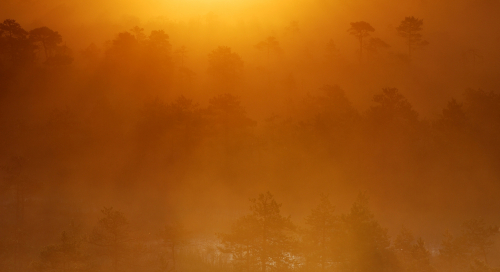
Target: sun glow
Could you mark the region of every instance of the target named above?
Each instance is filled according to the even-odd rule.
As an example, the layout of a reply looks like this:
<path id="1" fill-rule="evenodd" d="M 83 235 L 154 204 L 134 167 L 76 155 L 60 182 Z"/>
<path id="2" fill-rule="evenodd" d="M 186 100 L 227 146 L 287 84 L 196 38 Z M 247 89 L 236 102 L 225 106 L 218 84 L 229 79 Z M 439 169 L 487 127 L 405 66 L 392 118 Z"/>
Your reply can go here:
<path id="1" fill-rule="evenodd" d="M 192 18 L 198 16 L 203 16 L 209 13 L 213 13 L 218 17 L 225 20 L 238 21 L 256 20 L 260 21 L 271 22 L 283 19 L 284 16 L 291 17 L 295 17 L 304 11 L 304 5 L 309 2 L 301 0 L 295 1 L 276 0 L 272 1 L 258 0 L 240 0 L 236 1 L 220 0 L 173 0 L 160 3 L 156 2 L 158 7 L 149 9 L 150 13 L 158 15 L 165 15 L 166 12 L 171 19 L 181 19 Z M 153 5 L 149 5 L 151 8 Z M 290 18 L 286 18 L 288 21 Z"/>

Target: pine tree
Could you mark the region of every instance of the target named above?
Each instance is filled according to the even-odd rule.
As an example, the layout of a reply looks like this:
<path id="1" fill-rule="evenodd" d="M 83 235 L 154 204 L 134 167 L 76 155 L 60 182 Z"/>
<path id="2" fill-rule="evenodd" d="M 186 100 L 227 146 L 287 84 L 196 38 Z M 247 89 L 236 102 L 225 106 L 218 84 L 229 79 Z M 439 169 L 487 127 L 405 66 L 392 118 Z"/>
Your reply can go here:
<path id="1" fill-rule="evenodd" d="M 231 233 L 220 235 L 222 244 L 221 251 L 233 254 L 236 267 L 241 269 L 241 271 L 252 271 L 255 269 L 262 272 L 279 270 L 281 271 L 290 269 L 294 266 L 296 261 L 293 257 L 296 242 L 291 233 L 295 228 L 289 217 L 285 217 L 280 214 L 280 207 L 282 206 L 275 201 L 273 195 L 268 192 L 266 194 L 262 194 L 256 199 L 251 199 L 252 204 L 250 208 L 252 213 L 238 219 L 232 226 Z"/>
<path id="2" fill-rule="evenodd" d="M 321 198 L 320 203 L 311 213 L 306 219 L 306 223 L 309 227 L 306 231 L 304 239 L 305 241 L 305 249 L 306 265 L 313 269 L 320 267 L 321 271 L 331 267 L 336 259 L 337 255 L 336 254 L 339 247 L 338 240 L 340 224 L 338 216 L 334 216 L 335 207 L 330 202 L 326 195 L 322 195 Z"/>

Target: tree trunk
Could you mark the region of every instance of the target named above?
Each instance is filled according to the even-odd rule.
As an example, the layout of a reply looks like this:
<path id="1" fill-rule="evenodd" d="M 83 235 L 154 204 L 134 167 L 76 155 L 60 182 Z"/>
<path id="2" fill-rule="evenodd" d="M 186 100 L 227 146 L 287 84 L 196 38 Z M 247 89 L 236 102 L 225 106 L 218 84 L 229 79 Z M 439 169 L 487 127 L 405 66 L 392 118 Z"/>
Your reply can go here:
<path id="1" fill-rule="evenodd" d="M 411 41 L 412 33 L 410 30 L 408 33 L 408 44 L 409 56 L 409 60 L 411 60 L 411 49 L 412 45 Z"/>
<path id="2" fill-rule="evenodd" d="M 362 57 L 363 41 L 362 43 L 363 38 L 361 35 L 359 39 L 360 43 L 360 56 L 359 54 L 360 63 L 362 63 Z"/>

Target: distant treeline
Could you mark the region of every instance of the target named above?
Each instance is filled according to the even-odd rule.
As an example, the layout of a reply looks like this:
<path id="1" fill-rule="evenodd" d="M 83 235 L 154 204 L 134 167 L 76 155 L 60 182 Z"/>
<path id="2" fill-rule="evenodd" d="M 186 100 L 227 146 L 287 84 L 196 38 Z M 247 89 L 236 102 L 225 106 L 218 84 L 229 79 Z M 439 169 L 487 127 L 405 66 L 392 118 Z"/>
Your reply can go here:
<path id="1" fill-rule="evenodd" d="M 426 272 L 444 271 L 475 272 L 491 272 L 499 270 L 489 264 L 488 258 L 494 246 L 494 238 L 499 232 L 498 226 L 489 225 L 481 219 L 468 220 L 462 224 L 460 232 L 453 234 L 449 232 L 444 233 L 439 246 L 430 248 L 421 237 L 415 237 L 412 231 L 403 226 L 397 235 L 391 239 L 386 228 L 381 226 L 368 207 L 368 198 L 361 193 L 347 214 L 337 214 L 328 197 L 323 194 L 319 199 L 319 203 L 305 219 L 305 228 L 299 228 L 293 223 L 290 216 L 286 217 L 281 214 L 281 204 L 277 203 L 272 194 L 268 192 L 251 200 L 250 213 L 235 220 L 228 233 L 220 233 L 212 237 L 197 237 L 177 223 L 168 224 L 163 229 L 149 230 L 147 234 L 134 229 L 125 214 L 112 208 L 101 209 L 101 216 L 93 226 L 87 228 L 73 221 L 62 232 L 58 240 L 42 248 L 38 254 L 27 255 L 31 246 L 22 233 L 3 238 L 0 249 L 3 271 L 238 271 L 309 271 Z"/>
<path id="2" fill-rule="evenodd" d="M 388 85 L 371 98 L 371 106 L 362 112 L 354 107 L 341 86 L 318 83 L 321 89 L 290 104 L 286 115 L 269 116 L 264 122 L 257 122 L 243 107 L 245 97 L 236 94 L 244 77 L 243 59 L 225 45 L 208 52 L 208 81 L 204 87 L 212 98 L 204 105 L 195 97 L 179 96 L 173 100 L 162 94 L 192 89 L 195 74 L 182 62 L 189 50 L 183 47 L 173 53 L 168 34 L 159 29 L 146 35 L 140 27 L 118 34 L 102 52 L 93 44 L 80 53 L 86 61 L 84 68 L 73 66 L 73 53 L 63 44 L 61 34 L 46 27 L 26 31 L 13 20 L 5 20 L 0 26 L 0 205 L 0 270 L 5 271 L 258 271 L 319 271 L 367 272 L 404 271 L 412 272 L 449 271 L 490 272 L 496 269 L 488 257 L 498 228 L 480 219 L 465 221 L 459 234 L 446 234 L 438 249 L 431 248 L 405 228 L 391 241 L 386 229 L 380 226 L 368 208 L 366 197 L 360 196 L 349 213 L 337 215 L 327 197 L 322 197 L 319 206 L 311 212 L 305 229 L 296 228 L 290 218 L 280 215 L 280 207 L 269 193 L 252 200 L 251 213 L 236 220 L 230 231 L 202 244 L 177 224 L 167 225 L 164 230 L 136 231 L 130 228 L 126 212 L 104 207 L 100 220 L 87 231 L 76 222 L 63 231 L 58 242 L 40 249 L 48 237 L 39 229 L 51 229 L 46 233 L 60 232 L 85 206 L 94 204 L 93 195 L 109 195 L 108 204 L 127 198 L 156 207 L 164 202 L 154 202 L 194 188 L 198 198 L 206 188 L 222 188 L 241 194 L 241 188 L 264 187 L 299 194 L 319 190 L 329 192 L 366 188 L 374 198 L 401 196 L 395 206 L 429 205 L 439 214 L 459 213 L 495 216 L 500 207 L 498 179 L 500 175 L 500 95 L 494 91 L 464 88 L 463 97 L 449 100 L 438 116 L 423 120 L 398 88 Z M 269 38 L 259 46 L 269 52 L 277 48 L 275 39 Z M 84 200 L 76 207 L 57 204 L 70 202 L 76 194 Z M 464 203 L 455 210 L 449 209 L 449 203 Z M 92 196 L 78 195 L 84 190 Z"/>

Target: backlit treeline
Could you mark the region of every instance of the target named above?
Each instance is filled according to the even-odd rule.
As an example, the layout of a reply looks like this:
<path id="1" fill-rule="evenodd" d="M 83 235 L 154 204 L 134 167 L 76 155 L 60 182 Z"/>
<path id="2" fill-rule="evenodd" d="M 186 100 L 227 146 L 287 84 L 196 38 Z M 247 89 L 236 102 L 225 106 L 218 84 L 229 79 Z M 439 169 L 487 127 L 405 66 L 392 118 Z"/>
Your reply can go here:
<path id="1" fill-rule="evenodd" d="M 435 116 L 423 119 L 397 86 L 378 87 L 375 95 L 366 95 L 370 107 L 357 109 L 349 99 L 351 92 L 337 85 L 318 82 L 316 88 L 293 97 L 289 94 L 297 90 L 295 77 L 292 73 L 278 87 L 270 68 L 258 68 L 258 76 L 246 74 L 245 60 L 229 46 L 210 47 L 206 53 L 206 80 L 197 80 L 198 75 L 186 64 L 190 47 L 173 45 L 164 30 L 145 31 L 138 27 L 115 34 L 103 49 L 92 44 L 80 52 L 71 52 L 58 32 L 44 26 L 26 31 L 13 19 L 0 23 L 0 176 L 0 269 L 4 271 L 258 271 L 428 272 L 435 271 L 491 272 L 498 269 L 490 258 L 498 228 L 485 219 L 465 220 L 473 215 L 496 218 L 500 153 L 500 95 L 494 90 L 473 89 L 463 85 L 463 96 L 450 99 Z M 434 220 L 453 215 L 465 222 L 430 245 L 411 231 L 415 226 L 405 226 L 393 237 L 374 217 L 365 195 L 360 195 L 347 213 L 336 212 L 333 204 L 340 195 L 366 190 L 381 203 L 384 196 L 398 202 L 392 205 L 410 214 L 420 206 L 428 206 Z M 231 225 L 209 221 L 217 213 L 208 208 L 222 206 L 232 215 L 250 193 L 269 191 L 285 195 L 314 196 L 309 202 L 320 203 L 305 219 L 281 215 L 281 206 L 269 192 L 251 200 L 250 213 L 235 218 Z M 285 89 L 286 109 L 257 121 L 247 111 L 244 87 L 257 91 L 257 86 L 267 86 L 257 104 L 264 104 L 277 88 Z M 423 20 L 407 16 L 396 32 L 407 41 L 408 53 L 403 65 L 409 65 L 415 50 L 427 44 L 421 34 Z M 353 22 L 348 32 L 359 40 L 360 62 L 366 61 L 363 52 L 370 54 L 389 45 L 377 38 L 366 40 L 375 29 L 366 21 Z M 251 45 L 264 57 L 267 67 L 283 48 L 273 35 Z M 335 44 L 332 40 L 326 47 L 330 55 L 335 54 Z M 219 235 L 202 236 L 204 226 Z M 454 212 L 449 203 L 463 204 Z M 185 220 L 196 232 L 181 226 Z M 317 191 L 332 194 L 317 198 Z M 295 209 L 309 205 L 295 202 Z M 73 65 L 78 55 L 82 63 Z M 227 194 L 239 201 L 226 200 Z M 444 233 L 439 225 L 434 232 Z"/>
<path id="2" fill-rule="evenodd" d="M 38 271 L 225 271 L 360 271 L 429 272 L 440 271 L 489 272 L 499 270 L 489 264 L 488 257 L 494 245 L 494 239 L 499 231 L 498 226 L 489 225 L 481 219 L 466 220 L 460 227 L 460 231 L 455 233 L 445 232 L 438 246 L 430 248 L 421 237 L 417 237 L 404 225 L 394 237 L 389 237 L 387 229 L 380 225 L 369 207 L 367 196 L 360 194 L 348 213 L 338 214 L 329 198 L 323 194 L 318 200 L 319 204 L 305 219 L 304 227 L 295 226 L 291 216 L 281 215 L 281 204 L 277 203 L 272 194 L 268 192 L 250 200 L 250 212 L 236 219 L 227 233 L 221 233 L 209 240 L 199 241 L 180 224 L 171 224 L 147 234 L 132 229 L 125 214 L 112 208 L 104 208 L 101 215 L 89 233 L 82 232 L 82 226 L 73 222 L 61 233 L 59 241 L 45 247 L 23 268 Z M 10 262 L 4 262 L 5 267 L 13 270 Z"/>

